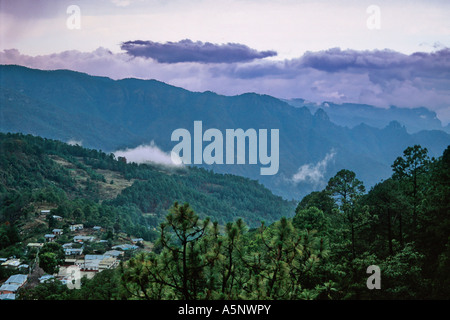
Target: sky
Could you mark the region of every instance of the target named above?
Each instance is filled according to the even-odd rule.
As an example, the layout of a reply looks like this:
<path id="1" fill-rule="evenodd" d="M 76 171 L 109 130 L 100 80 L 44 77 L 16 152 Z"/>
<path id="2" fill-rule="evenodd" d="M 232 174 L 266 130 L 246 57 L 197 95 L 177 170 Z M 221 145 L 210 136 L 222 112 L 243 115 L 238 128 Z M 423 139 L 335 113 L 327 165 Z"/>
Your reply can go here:
<path id="1" fill-rule="evenodd" d="M 426 107 L 436 112 L 443 124 L 450 123 L 450 10 L 450 1 L 362 0 L 320 1 L 294 0 L 59 0 L 0 0 L 0 64 L 17 64 L 40 69 L 69 69 L 118 79 L 129 77 L 158 80 L 194 91 L 210 91 L 230 95 L 253 92 L 284 98 L 300 98 L 319 103 L 326 101 L 363 103 L 385 108 L 394 105 L 401 107 Z"/>

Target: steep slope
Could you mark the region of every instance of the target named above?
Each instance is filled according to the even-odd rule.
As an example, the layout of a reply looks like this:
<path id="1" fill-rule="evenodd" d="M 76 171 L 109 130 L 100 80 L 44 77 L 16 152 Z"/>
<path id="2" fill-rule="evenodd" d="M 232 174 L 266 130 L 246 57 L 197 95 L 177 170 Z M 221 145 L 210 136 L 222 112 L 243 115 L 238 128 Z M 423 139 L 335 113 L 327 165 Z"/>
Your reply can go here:
<path id="1" fill-rule="evenodd" d="M 15 221 L 25 214 L 33 212 L 30 205 L 36 202 L 50 203 L 52 207 L 58 207 L 61 214 L 73 215 L 73 206 L 80 208 L 84 215 L 93 210 L 85 208 L 91 203 L 101 203 L 105 211 L 112 210 L 121 216 L 123 229 L 138 224 L 149 227 L 156 227 L 175 200 L 181 203 L 188 202 L 202 219 L 207 216 L 222 224 L 241 218 L 250 226 L 258 226 L 262 220 L 270 223 L 284 216 L 293 216 L 295 204 L 272 194 L 269 190 L 256 181 L 237 176 L 219 174 L 199 168 L 188 167 L 173 169 L 160 166 L 128 164 L 115 159 L 112 155 L 78 146 L 73 146 L 54 140 L 19 134 L 0 134 L 0 201 L 2 205 L 0 212 L 0 221 Z M 92 225 L 114 223 L 114 219 L 104 220 L 100 214 L 84 221 Z M 68 201 L 76 204 L 67 205 Z"/>

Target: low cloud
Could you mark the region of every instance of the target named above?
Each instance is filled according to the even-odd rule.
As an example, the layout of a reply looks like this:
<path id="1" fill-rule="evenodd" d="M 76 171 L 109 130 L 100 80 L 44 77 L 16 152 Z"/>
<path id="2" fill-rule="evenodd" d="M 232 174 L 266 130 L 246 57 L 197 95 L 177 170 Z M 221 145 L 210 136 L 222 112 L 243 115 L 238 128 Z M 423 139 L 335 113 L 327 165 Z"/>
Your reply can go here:
<path id="1" fill-rule="evenodd" d="M 143 41 L 141 40 L 122 42 L 121 49 L 126 51 L 130 56 L 139 57 L 151 58 L 161 63 L 197 62 L 198 63 L 223 63 L 246 62 L 257 59 L 261 59 L 277 55 L 276 51 L 258 51 L 242 44 L 231 43 L 223 44 L 215 44 L 207 42 L 194 42 L 188 39 L 177 42 L 171 42 L 161 43 L 150 41 Z"/>
<path id="2" fill-rule="evenodd" d="M 150 163 L 172 167 L 178 167 L 182 166 L 181 161 L 173 161 L 171 155 L 163 151 L 152 141 L 149 145 L 141 145 L 135 148 L 128 148 L 124 150 L 119 150 L 112 153 L 117 157 L 125 157 L 127 160 L 127 162 L 133 162 L 139 164 L 146 163 Z"/>
<path id="3" fill-rule="evenodd" d="M 336 154 L 335 150 L 331 150 L 323 159 L 315 164 L 309 163 L 311 164 L 306 164 L 301 166 L 296 173 L 292 176 L 291 181 L 295 184 L 302 182 L 308 182 L 314 185 L 318 185 L 324 182 L 324 176 L 328 165 L 334 158 Z"/>
<path id="4" fill-rule="evenodd" d="M 72 140 L 67 141 L 67 144 L 75 146 L 75 145 L 82 146 L 82 141 L 80 140 L 70 139 Z"/>

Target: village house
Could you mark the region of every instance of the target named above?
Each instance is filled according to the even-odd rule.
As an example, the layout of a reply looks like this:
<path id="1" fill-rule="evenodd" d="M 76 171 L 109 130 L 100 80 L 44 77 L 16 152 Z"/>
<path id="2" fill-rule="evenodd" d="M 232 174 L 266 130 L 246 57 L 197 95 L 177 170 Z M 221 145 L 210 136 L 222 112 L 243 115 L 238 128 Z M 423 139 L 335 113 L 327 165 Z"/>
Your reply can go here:
<path id="1" fill-rule="evenodd" d="M 62 217 L 57 215 L 53 215 L 53 219 L 58 220 L 56 221 L 61 221 L 64 219 Z"/>
<path id="2" fill-rule="evenodd" d="M 78 260 L 74 258 L 66 258 L 64 261 L 64 266 L 71 266 L 76 265 L 76 263 Z"/>
<path id="3" fill-rule="evenodd" d="M 18 284 L 21 288 L 27 281 L 27 275 L 25 274 L 18 274 L 10 276 L 7 280 L 6 280 L 4 284 Z"/>
<path id="4" fill-rule="evenodd" d="M 115 268 L 119 264 L 119 260 L 117 258 L 113 257 L 106 257 L 100 261 L 99 264 L 99 272 L 103 271 L 104 270 Z"/>
<path id="5" fill-rule="evenodd" d="M 43 210 L 41 210 L 40 213 L 42 215 L 46 215 L 50 214 L 51 211 L 47 209 Z"/>
<path id="6" fill-rule="evenodd" d="M 6 294 L 0 294 L 0 300 L 15 300 L 16 296 L 16 295 L 12 293 L 8 293 Z"/>
<path id="7" fill-rule="evenodd" d="M 80 243 L 93 241 L 95 238 L 91 236 L 74 236 L 73 241 L 76 242 Z"/>
<path id="8" fill-rule="evenodd" d="M 83 230 L 83 224 L 73 224 L 75 225 L 70 225 L 70 230 L 73 231 Z"/>
<path id="9" fill-rule="evenodd" d="M 45 283 L 47 281 L 55 279 L 54 275 L 52 275 L 46 274 L 48 275 L 44 275 L 39 278 L 39 282 L 41 283 Z"/>
<path id="10" fill-rule="evenodd" d="M 45 234 L 45 236 L 44 236 L 47 242 L 53 242 L 56 236 L 53 234 Z"/>
<path id="11" fill-rule="evenodd" d="M 111 250 L 104 253 L 105 256 L 109 256 L 119 258 L 119 257 L 124 255 L 124 252 L 122 251 L 115 250 Z"/>
<path id="12" fill-rule="evenodd" d="M 19 259 L 10 259 L 0 264 L 4 267 L 10 269 L 14 269 L 18 268 L 21 263 Z"/>
<path id="13" fill-rule="evenodd" d="M 15 294 L 20 288 L 21 287 L 17 284 L 3 284 L 0 288 L 0 295 L 9 294 Z"/>
<path id="14" fill-rule="evenodd" d="M 130 240 L 133 242 L 131 243 L 136 244 L 140 243 L 142 244 L 144 240 L 142 239 L 144 238 L 135 238 Z"/>
<path id="15" fill-rule="evenodd" d="M 117 245 L 112 247 L 112 249 L 119 249 L 125 251 L 132 250 L 140 248 L 139 247 L 135 245 L 125 244 L 121 244 L 123 245 Z"/>
<path id="16" fill-rule="evenodd" d="M 43 248 L 41 247 L 45 244 L 41 243 L 29 243 L 28 242 L 27 247 L 34 248 L 39 248 L 37 249 Z"/>
<path id="17" fill-rule="evenodd" d="M 61 229 L 53 229 L 52 232 L 54 235 L 61 235 L 63 234 L 63 230 Z"/>
<path id="18" fill-rule="evenodd" d="M 30 269 L 29 265 L 27 264 L 20 264 L 18 267 L 19 272 L 26 272 L 28 273 Z"/>
<path id="19" fill-rule="evenodd" d="M 66 256 L 78 256 L 82 254 L 83 252 L 83 248 L 65 248 L 64 251 Z"/>
<path id="20" fill-rule="evenodd" d="M 1 300 L 14 300 L 16 292 L 26 283 L 27 279 L 27 275 L 23 274 L 17 274 L 9 277 L 0 288 L 0 292 Z M 5 295 L 10 295 L 8 296 L 3 296 Z"/>
<path id="21" fill-rule="evenodd" d="M 109 256 L 103 255 L 86 255 L 83 260 L 78 260 L 74 263 L 80 268 L 81 271 L 87 271 L 100 272 L 104 270 L 114 268 L 118 265 L 119 261 L 117 258 Z"/>

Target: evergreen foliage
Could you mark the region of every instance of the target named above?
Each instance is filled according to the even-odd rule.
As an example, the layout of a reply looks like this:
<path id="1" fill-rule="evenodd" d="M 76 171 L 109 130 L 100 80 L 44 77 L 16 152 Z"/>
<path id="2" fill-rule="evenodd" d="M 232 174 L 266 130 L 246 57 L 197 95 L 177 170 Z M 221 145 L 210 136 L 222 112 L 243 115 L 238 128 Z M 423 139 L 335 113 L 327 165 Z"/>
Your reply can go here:
<path id="1" fill-rule="evenodd" d="M 292 204 L 273 195 L 255 181 L 229 175 L 219 175 L 207 170 L 187 168 L 175 171 L 149 165 L 127 164 L 104 153 L 37 137 L 14 134 L 0 135 L 1 182 L 0 187 L 0 252 L 20 252 L 20 246 L 30 235 L 23 232 L 23 225 L 34 218 L 36 204 L 49 203 L 55 206 L 48 218 L 49 227 L 58 227 L 60 222 L 51 220 L 53 213 L 75 222 L 104 226 L 112 237 L 119 229 L 154 242 L 153 252 L 139 251 L 114 270 L 103 271 L 92 279 L 83 279 L 81 290 L 69 290 L 57 282 L 49 282 L 20 292 L 19 299 L 187 299 L 269 299 L 449 299 L 450 278 L 448 272 L 450 265 L 450 146 L 437 158 L 430 158 L 426 149 L 418 145 L 407 148 L 394 162 L 392 176 L 366 191 L 363 184 L 351 170 L 344 169 L 336 173 L 323 190 L 313 192 L 300 200 L 295 211 Z M 135 182 L 112 199 L 100 199 L 95 187 L 86 189 L 66 167 L 58 165 L 53 156 L 57 156 L 85 172 L 94 186 L 110 183 L 97 170 L 112 170 Z M 57 266 L 61 253 L 59 244 L 47 244 L 38 255 L 50 273 Z M 381 271 L 381 290 L 369 290 L 366 285 L 367 266 L 378 265 Z"/>

